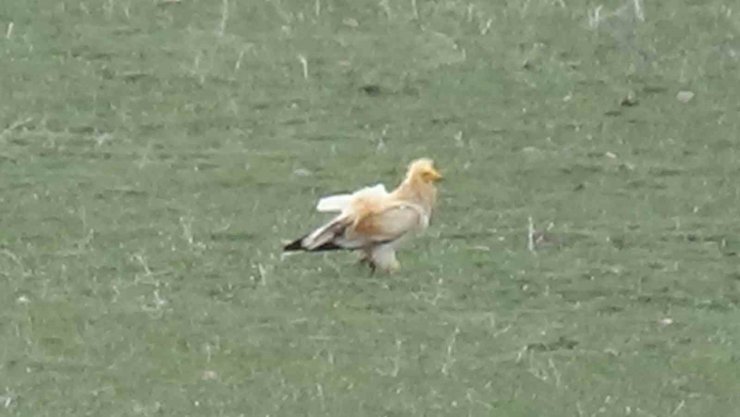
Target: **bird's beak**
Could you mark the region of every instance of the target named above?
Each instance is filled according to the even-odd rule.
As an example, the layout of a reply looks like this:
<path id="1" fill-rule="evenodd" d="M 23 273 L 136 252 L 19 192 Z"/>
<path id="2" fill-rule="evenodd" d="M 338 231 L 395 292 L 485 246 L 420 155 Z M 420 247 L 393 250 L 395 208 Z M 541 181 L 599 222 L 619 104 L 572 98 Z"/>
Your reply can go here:
<path id="1" fill-rule="evenodd" d="M 444 177 L 435 169 L 432 169 L 429 173 L 429 177 L 432 182 L 438 182 L 442 180 L 443 180 Z"/>

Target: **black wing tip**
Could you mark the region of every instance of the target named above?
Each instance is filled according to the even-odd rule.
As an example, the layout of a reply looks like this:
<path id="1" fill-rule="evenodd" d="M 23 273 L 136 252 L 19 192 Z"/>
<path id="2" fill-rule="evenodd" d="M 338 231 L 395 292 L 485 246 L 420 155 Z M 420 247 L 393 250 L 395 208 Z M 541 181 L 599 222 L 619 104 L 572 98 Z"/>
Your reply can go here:
<path id="1" fill-rule="evenodd" d="M 339 246 L 331 242 L 328 242 L 316 248 L 312 249 L 312 251 L 327 251 L 338 250 L 342 250 L 346 249 L 346 248 Z"/>
<path id="2" fill-rule="evenodd" d="M 330 242 L 328 242 L 320 246 L 310 249 L 303 246 L 302 242 L 304 238 L 300 238 L 288 244 L 283 246 L 283 252 L 301 251 L 318 252 L 323 251 L 342 250 L 347 249 Z"/>
<path id="3" fill-rule="evenodd" d="M 303 247 L 302 242 L 303 238 L 300 238 L 296 240 L 283 246 L 283 251 L 288 252 L 292 251 L 296 251 L 307 250 Z"/>

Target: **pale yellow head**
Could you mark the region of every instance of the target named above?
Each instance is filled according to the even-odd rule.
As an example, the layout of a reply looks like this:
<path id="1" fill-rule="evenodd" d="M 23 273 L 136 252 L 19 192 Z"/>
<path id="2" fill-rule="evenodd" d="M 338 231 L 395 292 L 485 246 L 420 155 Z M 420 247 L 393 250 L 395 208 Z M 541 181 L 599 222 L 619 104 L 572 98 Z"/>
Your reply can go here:
<path id="1" fill-rule="evenodd" d="M 418 181 L 425 183 L 432 184 L 441 180 L 443 177 L 435 167 L 433 160 L 426 158 L 422 158 L 413 161 L 409 166 L 407 174 L 407 179 L 413 181 Z"/>

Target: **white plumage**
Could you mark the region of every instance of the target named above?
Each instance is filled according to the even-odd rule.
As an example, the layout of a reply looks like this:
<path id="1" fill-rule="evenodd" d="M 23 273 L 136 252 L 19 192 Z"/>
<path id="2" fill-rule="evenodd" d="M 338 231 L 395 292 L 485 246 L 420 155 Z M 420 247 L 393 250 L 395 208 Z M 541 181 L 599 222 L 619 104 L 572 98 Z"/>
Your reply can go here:
<path id="1" fill-rule="evenodd" d="M 342 194 L 324 197 L 319 200 L 316 209 L 321 212 L 340 212 L 346 209 L 350 204 L 353 198 L 357 198 L 363 196 L 373 198 L 381 198 L 387 196 L 388 192 L 383 184 L 376 184 L 378 185 L 363 188 L 351 194 Z"/>

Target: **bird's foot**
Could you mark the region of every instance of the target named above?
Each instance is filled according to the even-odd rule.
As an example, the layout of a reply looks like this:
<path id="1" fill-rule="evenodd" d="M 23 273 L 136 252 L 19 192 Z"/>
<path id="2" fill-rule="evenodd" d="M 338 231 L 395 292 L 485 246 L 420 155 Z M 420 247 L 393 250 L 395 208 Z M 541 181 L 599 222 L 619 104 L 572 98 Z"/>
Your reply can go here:
<path id="1" fill-rule="evenodd" d="M 358 260 L 357 265 L 370 268 L 371 274 L 372 275 L 376 271 L 377 267 L 373 261 L 369 257 L 363 256 Z"/>

